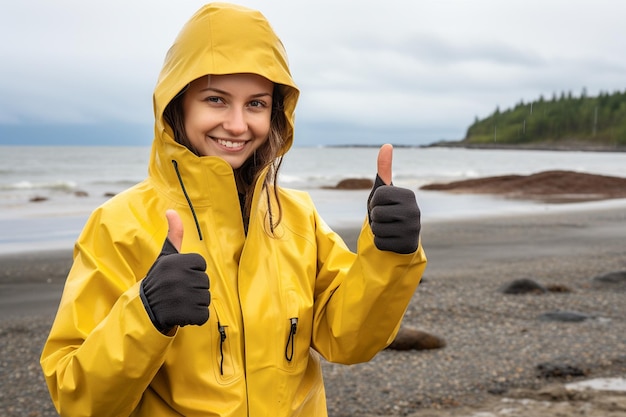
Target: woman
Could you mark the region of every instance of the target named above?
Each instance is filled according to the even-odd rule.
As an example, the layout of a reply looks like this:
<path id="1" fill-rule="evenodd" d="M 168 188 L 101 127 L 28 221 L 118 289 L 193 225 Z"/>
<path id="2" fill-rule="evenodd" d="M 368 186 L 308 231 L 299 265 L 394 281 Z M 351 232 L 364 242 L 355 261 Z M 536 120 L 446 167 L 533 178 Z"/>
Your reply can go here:
<path id="1" fill-rule="evenodd" d="M 147 179 L 94 210 L 75 246 L 74 258 L 56 318 L 40 359 L 54 404 L 62 416 L 327 416 L 319 355 L 330 361 L 349 364 L 367 361 L 392 341 L 427 262 L 419 242 L 419 212 L 413 192 L 391 185 L 391 146 L 381 148 L 378 177 L 371 195 L 356 254 L 322 221 L 306 193 L 279 188 L 275 183 L 281 159 L 292 145 L 294 112 L 299 93 L 291 77 L 282 45 L 261 13 L 234 5 L 219 3 L 205 6 L 188 21 L 169 51 L 154 93 L 155 133 Z"/>

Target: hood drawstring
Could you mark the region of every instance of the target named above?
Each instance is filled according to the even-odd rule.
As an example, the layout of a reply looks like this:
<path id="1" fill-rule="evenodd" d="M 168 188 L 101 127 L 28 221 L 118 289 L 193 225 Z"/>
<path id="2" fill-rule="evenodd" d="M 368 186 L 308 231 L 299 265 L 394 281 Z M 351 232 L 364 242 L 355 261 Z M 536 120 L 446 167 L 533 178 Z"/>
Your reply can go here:
<path id="1" fill-rule="evenodd" d="M 200 241 L 203 240 L 202 234 L 198 220 L 193 206 L 190 197 L 189 197 L 183 182 L 182 177 L 180 173 L 178 168 L 178 164 L 176 160 L 171 160 L 173 165 L 182 190 L 185 197 L 187 201 L 193 217 L 195 222 Z"/>

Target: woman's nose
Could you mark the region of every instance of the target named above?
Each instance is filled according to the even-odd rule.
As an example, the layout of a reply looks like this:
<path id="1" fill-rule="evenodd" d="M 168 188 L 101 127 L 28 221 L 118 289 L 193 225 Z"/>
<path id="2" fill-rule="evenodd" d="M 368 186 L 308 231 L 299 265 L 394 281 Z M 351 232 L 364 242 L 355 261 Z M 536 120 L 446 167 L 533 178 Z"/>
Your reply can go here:
<path id="1" fill-rule="evenodd" d="M 248 126 L 243 109 L 235 108 L 231 108 L 227 113 L 225 119 L 223 123 L 223 127 L 232 134 L 237 136 L 243 134 L 248 130 Z"/>

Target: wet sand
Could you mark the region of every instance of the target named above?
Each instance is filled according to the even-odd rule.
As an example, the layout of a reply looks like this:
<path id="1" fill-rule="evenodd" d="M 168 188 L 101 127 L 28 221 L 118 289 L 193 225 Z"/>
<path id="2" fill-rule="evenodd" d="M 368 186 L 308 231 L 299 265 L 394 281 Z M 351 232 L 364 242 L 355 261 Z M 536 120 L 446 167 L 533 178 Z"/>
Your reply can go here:
<path id="1" fill-rule="evenodd" d="M 383 351 L 369 363 L 352 366 L 324 364 L 330 416 L 428 416 L 573 415 L 559 410 L 557 404 L 564 401 L 571 410 L 586 410 L 588 416 L 626 416 L 625 394 L 550 394 L 544 390 L 562 388 L 566 382 L 602 376 L 626 377 L 626 291 L 593 287 L 592 277 L 612 271 L 626 270 L 626 209 L 608 209 L 527 216 L 515 216 L 429 223 L 423 225 L 422 238 L 429 262 L 424 279 L 407 311 L 403 325 L 421 329 L 440 336 L 448 342 L 445 348 L 426 351 Z M 0 344 L 3 354 L 0 360 L 0 414 L 7 416 L 55 416 L 38 363 L 38 358 L 57 306 L 65 276 L 71 264 L 71 247 L 59 251 L 0 255 Z M 502 284 L 519 278 L 532 278 L 544 284 L 557 284 L 570 292 L 508 296 L 497 292 Z M 582 323 L 547 323 L 536 320 L 539 313 L 558 309 L 579 311 L 594 317 Z M 539 363 L 559 363 L 582 369 L 583 375 L 566 377 L 542 377 L 538 372 Z M 338 228 L 350 247 L 354 247 L 358 230 Z M 522 401 L 525 412 L 504 414 L 505 405 L 513 407 L 520 398 L 533 401 Z"/>

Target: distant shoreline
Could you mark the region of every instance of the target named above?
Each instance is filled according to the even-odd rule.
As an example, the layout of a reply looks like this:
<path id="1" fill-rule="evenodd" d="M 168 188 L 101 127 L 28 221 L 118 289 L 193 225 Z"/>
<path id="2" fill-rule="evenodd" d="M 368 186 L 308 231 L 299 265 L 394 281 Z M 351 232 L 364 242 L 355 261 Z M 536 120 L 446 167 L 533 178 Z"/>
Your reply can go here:
<path id="1" fill-rule="evenodd" d="M 401 144 L 392 144 L 396 148 L 456 148 L 469 149 L 492 150 L 525 150 L 548 151 L 595 152 L 626 152 L 626 146 L 615 146 L 592 144 L 572 144 L 562 143 L 558 144 L 548 143 L 522 144 L 488 143 L 482 143 L 478 144 L 459 141 L 441 141 L 433 143 L 419 145 Z M 346 144 L 324 145 L 321 147 L 328 148 L 377 148 L 383 145 L 381 144 Z"/>
<path id="2" fill-rule="evenodd" d="M 563 151 L 586 152 L 626 152 L 626 146 L 616 146 L 596 144 L 574 143 L 544 143 L 522 144 L 488 143 L 467 143 L 460 141 L 442 141 L 426 145 L 420 146 L 426 148 L 436 147 L 451 148 L 478 149 L 485 150 L 526 150 L 549 151 Z"/>

